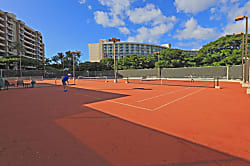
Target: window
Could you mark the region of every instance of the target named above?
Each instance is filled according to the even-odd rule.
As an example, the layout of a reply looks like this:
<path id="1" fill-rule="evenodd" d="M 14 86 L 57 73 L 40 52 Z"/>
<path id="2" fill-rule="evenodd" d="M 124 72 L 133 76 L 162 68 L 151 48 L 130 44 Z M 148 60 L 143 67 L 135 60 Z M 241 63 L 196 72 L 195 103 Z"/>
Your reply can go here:
<path id="1" fill-rule="evenodd" d="M 9 32 L 7 33 L 12 34 L 12 31 L 10 30 L 7 31 Z"/>
<path id="2" fill-rule="evenodd" d="M 8 24 L 8 27 L 10 28 L 14 27 L 10 24 Z"/>
<path id="3" fill-rule="evenodd" d="M 12 22 L 12 19 L 8 17 L 7 20 L 10 22 Z"/>
<path id="4" fill-rule="evenodd" d="M 24 38 L 23 35 L 20 35 L 20 39 L 23 39 Z"/>
<path id="5" fill-rule="evenodd" d="M 11 40 L 12 40 L 12 36 L 8 35 L 8 39 Z"/>

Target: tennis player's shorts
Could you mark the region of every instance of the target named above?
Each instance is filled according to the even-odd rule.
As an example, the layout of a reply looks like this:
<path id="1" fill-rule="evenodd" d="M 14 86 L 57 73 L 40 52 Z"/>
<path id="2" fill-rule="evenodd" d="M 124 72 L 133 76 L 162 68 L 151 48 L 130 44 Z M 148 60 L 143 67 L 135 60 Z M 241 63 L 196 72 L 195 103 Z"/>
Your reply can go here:
<path id="1" fill-rule="evenodd" d="M 64 81 L 61 82 L 63 83 L 61 84 L 66 85 L 66 82 Z"/>

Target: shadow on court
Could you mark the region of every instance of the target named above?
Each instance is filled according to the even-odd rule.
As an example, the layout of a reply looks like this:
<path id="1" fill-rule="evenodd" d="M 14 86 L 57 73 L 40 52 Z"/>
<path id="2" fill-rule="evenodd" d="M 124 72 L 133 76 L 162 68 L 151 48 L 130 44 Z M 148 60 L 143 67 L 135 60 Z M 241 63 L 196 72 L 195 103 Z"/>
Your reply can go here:
<path id="1" fill-rule="evenodd" d="M 0 126 L 2 126 L 0 132 L 0 165 L 23 166 L 35 165 L 38 166 L 66 166 L 70 165 L 77 166 L 111 166 L 111 165 L 124 166 L 208 166 L 227 165 L 234 166 L 246 166 L 250 165 L 248 161 L 193 143 L 183 139 L 123 120 L 107 114 L 102 113 L 82 105 L 116 98 L 125 97 L 125 95 L 83 89 L 71 88 L 66 94 L 61 87 L 45 87 L 47 88 L 21 89 L 0 92 L 1 111 L 0 112 Z M 95 98 L 87 96 L 97 96 Z"/>

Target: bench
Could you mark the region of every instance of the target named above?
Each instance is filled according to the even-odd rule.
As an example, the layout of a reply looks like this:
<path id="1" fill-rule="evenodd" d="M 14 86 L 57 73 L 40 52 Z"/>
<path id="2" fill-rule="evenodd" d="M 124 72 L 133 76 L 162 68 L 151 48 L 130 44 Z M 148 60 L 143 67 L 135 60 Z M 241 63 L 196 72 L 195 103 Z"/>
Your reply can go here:
<path id="1" fill-rule="evenodd" d="M 15 88 L 16 84 L 16 81 L 12 80 L 6 80 L 4 81 L 8 82 L 8 86 L 14 86 Z"/>
<path id="2" fill-rule="evenodd" d="M 14 86 L 13 85 L 15 86 L 16 85 L 12 83 L 7 80 L 4 80 L 5 84 L 4 85 L 7 90 L 8 90 L 9 85 L 10 86 Z"/>
<path id="3" fill-rule="evenodd" d="M 26 88 L 30 88 L 28 87 L 32 84 L 28 83 L 23 83 L 23 87 Z"/>
<path id="4" fill-rule="evenodd" d="M 24 87 L 24 83 L 23 80 L 18 80 L 17 82 L 17 86 L 18 88 L 20 84 L 21 85 Z"/>

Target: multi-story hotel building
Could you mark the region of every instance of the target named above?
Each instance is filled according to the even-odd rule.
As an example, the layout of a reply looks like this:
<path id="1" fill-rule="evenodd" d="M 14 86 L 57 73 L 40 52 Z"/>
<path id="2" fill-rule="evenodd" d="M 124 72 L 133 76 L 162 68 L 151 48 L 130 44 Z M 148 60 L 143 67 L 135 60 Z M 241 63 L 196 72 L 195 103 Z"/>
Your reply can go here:
<path id="1" fill-rule="evenodd" d="M 1 10 L 0 11 L 0 58 L 11 56 L 15 56 L 19 54 L 17 54 L 17 50 L 12 48 L 14 42 L 18 41 L 22 42 L 26 53 L 22 53 L 22 56 L 28 58 L 37 60 L 42 61 L 44 57 L 44 45 L 42 36 L 40 32 L 36 31 L 29 27 L 23 22 L 21 20 L 17 20 L 15 15 L 12 13 L 5 12 Z M 1 63 L 0 66 L 5 64 Z M 34 65 L 33 68 L 35 68 Z"/>
<path id="2" fill-rule="evenodd" d="M 146 44 L 142 43 L 126 42 L 119 42 L 115 44 L 115 52 L 117 59 L 123 58 L 126 55 L 136 54 L 137 55 L 146 56 L 165 49 L 168 48 L 172 47 L 171 46 L 170 44 L 160 45 Z M 92 62 L 101 62 L 99 61 L 107 57 L 113 58 L 113 43 L 108 41 L 107 39 L 103 39 L 99 40 L 99 43 L 89 44 L 88 43 L 89 51 L 89 61 Z"/>

